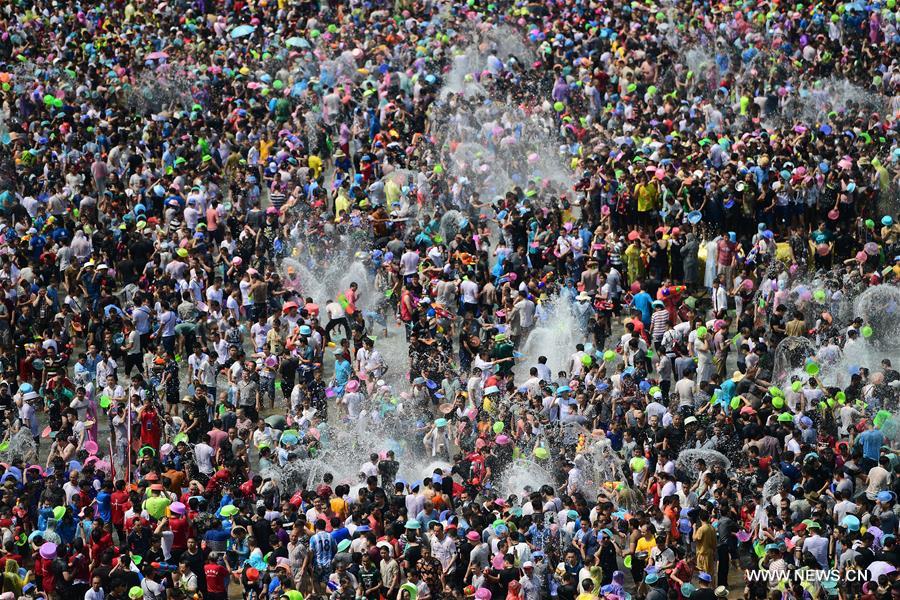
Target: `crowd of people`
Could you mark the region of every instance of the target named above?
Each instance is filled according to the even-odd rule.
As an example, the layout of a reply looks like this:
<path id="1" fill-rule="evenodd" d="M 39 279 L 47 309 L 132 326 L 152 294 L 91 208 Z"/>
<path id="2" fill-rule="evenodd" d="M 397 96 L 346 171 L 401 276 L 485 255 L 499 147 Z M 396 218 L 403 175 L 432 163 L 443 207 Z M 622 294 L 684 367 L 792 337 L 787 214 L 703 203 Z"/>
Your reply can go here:
<path id="1" fill-rule="evenodd" d="M 896 0 L 863 3 L 522 1 L 506 2 L 211 0 L 15 0 L 0 8 L 0 253 L 0 600 L 27 598 L 105 600 L 304 600 L 499 600 L 900 599 L 897 457 L 900 341 L 900 180 L 900 35 Z"/>

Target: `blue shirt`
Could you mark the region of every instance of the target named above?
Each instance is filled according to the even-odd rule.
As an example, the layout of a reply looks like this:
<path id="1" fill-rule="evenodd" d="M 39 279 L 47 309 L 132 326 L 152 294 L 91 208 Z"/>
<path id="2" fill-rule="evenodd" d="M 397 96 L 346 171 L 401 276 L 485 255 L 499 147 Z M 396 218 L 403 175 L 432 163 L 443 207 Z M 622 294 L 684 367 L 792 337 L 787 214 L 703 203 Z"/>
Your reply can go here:
<path id="1" fill-rule="evenodd" d="M 632 302 L 632 306 L 641 311 L 641 319 L 645 327 L 650 327 L 652 311 L 652 298 L 647 292 L 642 290 L 642 291 L 635 295 Z"/>
<path id="2" fill-rule="evenodd" d="M 111 522 L 111 494 L 102 490 L 96 495 L 97 505 L 97 516 L 105 522 Z"/>
<path id="3" fill-rule="evenodd" d="M 862 447 L 864 458 L 878 462 L 880 455 L 880 450 L 884 440 L 883 435 L 879 429 L 875 429 L 864 432 L 860 435 L 858 440 Z"/>
<path id="4" fill-rule="evenodd" d="M 327 532 L 320 531 L 310 538 L 309 545 L 309 549 L 315 559 L 317 567 L 328 567 L 333 559 L 335 551 L 335 547 L 331 537 Z"/>
<path id="5" fill-rule="evenodd" d="M 736 384 L 732 379 L 728 379 L 720 385 L 720 399 L 725 406 L 729 405 L 731 400 L 734 395 Z"/>
<path id="6" fill-rule="evenodd" d="M 346 527 L 340 527 L 342 528 L 334 529 L 331 533 L 331 537 L 333 542 L 335 546 L 339 545 L 342 540 L 347 539 L 351 539 L 349 531 Z"/>

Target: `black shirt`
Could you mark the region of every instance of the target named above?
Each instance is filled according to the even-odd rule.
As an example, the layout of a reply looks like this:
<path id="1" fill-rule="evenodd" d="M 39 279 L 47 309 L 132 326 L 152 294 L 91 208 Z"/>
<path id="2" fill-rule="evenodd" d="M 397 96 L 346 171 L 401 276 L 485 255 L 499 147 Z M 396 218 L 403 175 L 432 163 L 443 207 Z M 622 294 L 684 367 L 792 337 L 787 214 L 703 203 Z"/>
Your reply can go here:
<path id="1" fill-rule="evenodd" d="M 715 595 L 713 590 L 709 588 L 698 588 L 691 596 L 691 600 L 715 600 Z"/>
<path id="2" fill-rule="evenodd" d="M 265 556 L 271 549 L 269 538 L 272 532 L 269 521 L 263 518 L 259 518 L 252 523 L 251 528 L 256 541 L 260 549 Z"/>

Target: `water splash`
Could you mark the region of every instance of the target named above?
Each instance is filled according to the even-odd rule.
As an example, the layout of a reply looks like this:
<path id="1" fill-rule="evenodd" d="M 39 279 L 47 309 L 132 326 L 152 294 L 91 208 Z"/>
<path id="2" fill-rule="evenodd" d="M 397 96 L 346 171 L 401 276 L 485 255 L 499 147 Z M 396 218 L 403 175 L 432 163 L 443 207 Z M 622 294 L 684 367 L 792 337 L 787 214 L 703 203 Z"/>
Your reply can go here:
<path id="1" fill-rule="evenodd" d="M 4 462 L 8 464 L 15 462 L 22 462 L 30 464 L 38 462 L 38 449 L 28 429 L 22 428 L 10 435 L 7 449 L 0 453 L 0 462 Z"/>
<path id="2" fill-rule="evenodd" d="M 843 78 L 831 78 L 815 82 L 812 86 L 804 86 L 796 89 L 782 105 L 782 116 L 792 122 L 800 121 L 805 123 L 828 122 L 830 112 L 843 113 L 864 110 L 868 114 L 875 112 L 882 113 L 886 104 L 885 98 L 850 82 Z"/>
<path id="3" fill-rule="evenodd" d="M 321 447 L 312 457 L 297 458 L 286 463 L 283 467 L 273 466 L 262 474 L 277 483 L 283 494 L 292 494 L 295 490 L 313 488 L 324 481 L 325 473 L 334 476 L 334 484 L 349 484 L 353 492 L 364 484 L 365 478 L 362 473 L 362 465 L 369 460 L 370 454 L 377 453 L 383 458 L 388 449 L 393 451 L 399 463 L 398 479 L 411 483 L 429 477 L 438 469 L 449 474 L 450 464 L 427 455 L 421 442 L 421 436 L 414 433 L 409 424 L 375 425 L 371 421 L 361 420 L 353 424 L 320 425 Z"/>
<path id="4" fill-rule="evenodd" d="M 520 35 L 508 28 L 488 35 L 480 31 L 475 34 L 475 41 L 464 48 L 457 48 L 439 94 L 440 101 L 434 105 L 436 143 L 446 161 L 449 175 L 484 198 L 496 198 L 516 186 L 524 189 L 529 186 L 548 195 L 562 193 L 572 187 L 574 179 L 567 162 L 580 151 L 577 143 L 560 145 L 560 135 L 565 129 L 548 102 L 532 107 L 538 90 L 529 91 L 525 82 L 516 80 L 515 70 L 510 69 L 512 55 L 520 64 L 529 54 Z M 513 78 L 512 91 L 503 91 L 496 81 Z"/>
<path id="5" fill-rule="evenodd" d="M 790 485 L 790 481 L 779 469 L 774 469 L 769 477 L 763 486 L 762 493 L 763 505 L 769 505 L 771 499 L 775 494 L 779 493 L 782 487 L 786 484 Z"/>
<path id="6" fill-rule="evenodd" d="M 147 71 L 143 71 L 137 76 L 125 98 L 125 104 L 133 110 L 144 113 L 148 112 L 157 113 L 164 111 L 190 108 L 192 102 L 191 82 L 193 77 L 182 69 L 177 72 L 163 73 Z"/>
<path id="7" fill-rule="evenodd" d="M 502 478 L 496 483 L 496 487 L 499 492 L 506 496 L 514 494 L 521 498 L 539 489 L 544 485 L 554 485 L 555 478 L 550 470 L 534 460 L 527 458 L 516 458 L 504 472 Z"/>
<path id="8" fill-rule="evenodd" d="M 862 318 L 864 322 L 872 328 L 872 335 L 867 341 L 876 348 L 889 349 L 897 349 L 900 344 L 900 288 L 895 285 L 881 284 L 869 288 L 857 297 L 854 303 L 854 311 L 856 315 Z"/>
<path id="9" fill-rule="evenodd" d="M 445 243 L 450 243 L 461 229 L 465 219 L 459 211 L 453 210 L 448 211 L 441 217 L 440 226 L 441 235 Z"/>
<path id="10" fill-rule="evenodd" d="M 538 324 L 530 333 L 522 348 L 523 357 L 517 367 L 523 377 L 527 377 L 529 369 L 537 364 L 539 355 L 547 356 L 547 364 L 553 374 L 563 370 L 568 371 L 568 361 L 577 344 L 585 341 L 585 337 L 572 310 L 571 302 L 557 296 L 543 303 L 543 308 L 546 312 L 546 319 Z"/>
<path id="11" fill-rule="evenodd" d="M 700 474 L 698 466 L 699 461 L 704 461 L 708 469 L 714 466 L 722 466 L 727 472 L 731 467 L 731 461 L 723 454 L 714 450 L 688 449 L 680 452 L 676 460 L 676 468 L 693 478 Z"/>
<path id="12" fill-rule="evenodd" d="M 808 359 L 816 356 L 816 347 L 812 340 L 802 337 L 788 336 L 779 343 L 775 352 L 773 377 L 776 382 L 783 383 L 789 380 L 789 377 L 802 371 Z"/>
<path id="13" fill-rule="evenodd" d="M 595 485 L 601 485 L 607 482 L 616 482 L 629 480 L 624 471 L 624 461 L 618 453 L 611 447 L 611 440 L 603 438 L 590 443 L 583 455 L 586 460 L 589 472 Z"/>

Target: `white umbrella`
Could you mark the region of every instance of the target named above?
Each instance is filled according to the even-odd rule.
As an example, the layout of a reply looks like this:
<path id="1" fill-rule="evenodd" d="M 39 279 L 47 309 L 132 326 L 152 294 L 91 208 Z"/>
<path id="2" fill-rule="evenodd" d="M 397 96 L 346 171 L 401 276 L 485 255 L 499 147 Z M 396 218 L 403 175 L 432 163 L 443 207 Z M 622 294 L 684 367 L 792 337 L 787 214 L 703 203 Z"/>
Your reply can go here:
<path id="1" fill-rule="evenodd" d="M 877 581 L 880 576 L 884 574 L 888 574 L 897 571 L 897 568 L 893 565 L 885 561 L 875 561 L 870 564 L 867 570 L 871 581 Z"/>

